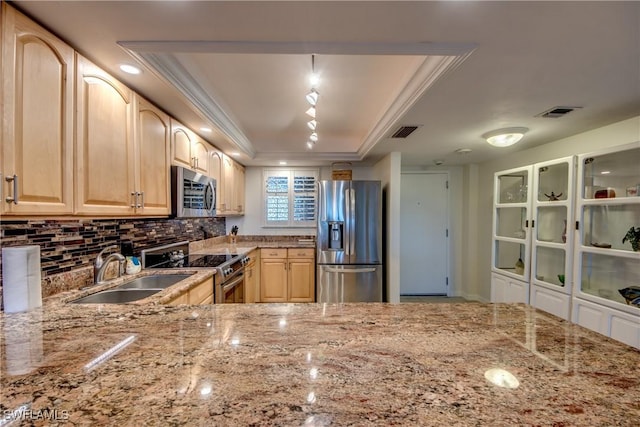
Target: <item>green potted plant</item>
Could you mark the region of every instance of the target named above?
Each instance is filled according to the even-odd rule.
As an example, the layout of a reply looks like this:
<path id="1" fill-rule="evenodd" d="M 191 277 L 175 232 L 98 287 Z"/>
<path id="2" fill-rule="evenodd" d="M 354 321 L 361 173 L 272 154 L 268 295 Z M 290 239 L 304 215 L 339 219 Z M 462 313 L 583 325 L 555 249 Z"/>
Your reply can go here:
<path id="1" fill-rule="evenodd" d="M 640 227 L 634 227 L 632 226 L 625 235 L 622 240 L 622 243 L 624 243 L 628 240 L 631 243 L 633 251 L 640 251 Z"/>

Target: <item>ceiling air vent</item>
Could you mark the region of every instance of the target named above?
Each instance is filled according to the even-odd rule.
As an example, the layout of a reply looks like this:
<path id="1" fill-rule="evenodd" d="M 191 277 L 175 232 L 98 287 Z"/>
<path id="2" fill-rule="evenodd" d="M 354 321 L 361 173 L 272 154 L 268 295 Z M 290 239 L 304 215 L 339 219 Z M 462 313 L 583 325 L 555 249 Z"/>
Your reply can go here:
<path id="1" fill-rule="evenodd" d="M 402 126 L 390 137 L 393 138 L 406 138 L 417 129 L 418 129 L 419 126 Z"/>
<path id="2" fill-rule="evenodd" d="M 551 118 L 558 118 L 562 117 L 571 112 L 582 107 L 568 106 L 557 106 L 548 110 L 536 115 L 536 117 Z"/>

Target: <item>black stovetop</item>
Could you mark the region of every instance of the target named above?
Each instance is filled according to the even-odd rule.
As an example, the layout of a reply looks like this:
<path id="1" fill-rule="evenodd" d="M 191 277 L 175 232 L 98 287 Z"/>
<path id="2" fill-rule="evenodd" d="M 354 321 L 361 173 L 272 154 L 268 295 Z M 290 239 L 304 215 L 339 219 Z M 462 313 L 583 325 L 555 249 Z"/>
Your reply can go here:
<path id="1" fill-rule="evenodd" d="M 227 263 L 228 263 L 239 256 L 236 254 L 222 255 L 188 255 L 178 259 L 169 259 L 171 258 L 169 254 L 156 254 L 152 255 L 147 255 L 146 268 L 185 268 L 194 267 L 215 268 Z"/>

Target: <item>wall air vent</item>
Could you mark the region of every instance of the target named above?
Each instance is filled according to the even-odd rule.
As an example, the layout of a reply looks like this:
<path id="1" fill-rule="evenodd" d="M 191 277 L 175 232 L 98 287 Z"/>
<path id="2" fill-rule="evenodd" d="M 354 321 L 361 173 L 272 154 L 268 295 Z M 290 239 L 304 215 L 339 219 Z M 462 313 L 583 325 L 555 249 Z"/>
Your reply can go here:
<path id="1" fill-rule="evenodd" d="M 551 118 L 558 118 L 562 117 L 571 112 L 582 107 L 570 106 L 557 106 L 536 115 L 536 117 Z"/>
<path id="2" fill-rule="evenodd" d="M 406 138 L 417 129 L 418 129 L 419 126 L 402 126 L 390 137 L 393 138 Z"/>

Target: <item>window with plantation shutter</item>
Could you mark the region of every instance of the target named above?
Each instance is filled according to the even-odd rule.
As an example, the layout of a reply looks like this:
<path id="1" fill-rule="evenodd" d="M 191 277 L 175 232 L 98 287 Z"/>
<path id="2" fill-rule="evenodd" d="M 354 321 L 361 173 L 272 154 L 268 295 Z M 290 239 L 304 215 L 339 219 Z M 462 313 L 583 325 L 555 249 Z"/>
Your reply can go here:
<path id="1" fill-rule="evenodd" d="M 317 199 L 316 183 L 318 176 L 318 170 L 310 169 L 264 169 L 263 173 L 264 181 L 264 210 L 265 214 L 264 225 L 269 226 L 296 227 L 315 227 Z"/>

